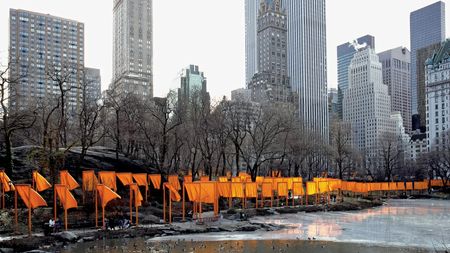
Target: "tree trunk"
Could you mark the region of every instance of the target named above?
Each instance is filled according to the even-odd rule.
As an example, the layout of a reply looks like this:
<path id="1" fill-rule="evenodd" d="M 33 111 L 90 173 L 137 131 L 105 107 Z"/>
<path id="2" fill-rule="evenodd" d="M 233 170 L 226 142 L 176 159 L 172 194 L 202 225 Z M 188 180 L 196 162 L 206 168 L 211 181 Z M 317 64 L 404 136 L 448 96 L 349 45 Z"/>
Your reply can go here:
<path id="1" fill-rule="evenodd" d="M 119 159 L 119 155 L 120 141 L 120 125 L 119 114 L 119 110 L 116 110 L 116 141 L 116 158 L 117 162 Z"/>
<path id="2" fill-rule="evenodd" d="M 340 160 L 338 163 L 339 176 L 339 180 L 340 178 L 342 181 L 343 177 L 343 174 L 342 163 Z"/>
<path id="3" fill-rule="evenodd" d="M 299 177 L 300 175 L 299 171 L 300 169 L 300 165 L 297 163 L 295 163 L 294 166 L 294 175 L 295 177 Z"/>
<path id="4" fill-rule="evenodd" d="M 226 156 L 224 151 L 222 151 L 223 169 L 222 167 L 222 176 L 225 176 L 226 174 Z"/>
<path id="5" fill-rule="evenodd" d="M 7 133 L 4 134 L 5 142 L 5 149 L 6 154 L 5 171 L 7 175 L 12 176 L 13 174 L 14 163 L 13 162 L 12 146 L 11 139 L 10 135 Z"/>
<path id="6" fill-rule="evenodd" d="M 239 152 L 240 152 L 238 145 L 235 144 L 235 154 L 236 170 L 236 176 L 238 176 L 240 171 L 240 156 Z"/>

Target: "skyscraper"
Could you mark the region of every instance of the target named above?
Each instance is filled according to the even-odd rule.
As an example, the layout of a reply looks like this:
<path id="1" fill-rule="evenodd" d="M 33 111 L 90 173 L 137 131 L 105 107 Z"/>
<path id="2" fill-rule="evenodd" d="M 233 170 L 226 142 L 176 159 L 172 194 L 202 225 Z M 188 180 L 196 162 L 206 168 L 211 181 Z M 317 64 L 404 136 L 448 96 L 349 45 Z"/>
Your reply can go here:
<path id="1" fill-rule="evenodd" d="M 245 43 L 246 61 L 246 85 L 250 82 L 254 75 L 254 74 L 258 72 L 257 61 L 258 63 L 257 56 L 257 28 L 258 12 L 260 5 L 260 0 L 245 0 L 245 35 L 246 39 Z"/>
<path id="2" fill-rule="evenodd" d="M 284 0 L 284 5 L 287 11 L 288 23 L 288 73 L 293 91 L 297 93 L 298 97 L 299 117 L 305 128 L 321 135 L 324 141 L 328 141 L 329 129 L 328 104 L 327 94 L 328 90 L 327 82 L 326 31 L 326 0 Z"/>
<path id="3" fill-rule="evenodd" d="M 152 0 L 114 0 L 113 15 L 113 72 L 112 89 L 119 93 L 133 93 L 144 98 L 153 96 L 153 41 Z"/>
<path id="4" fill-rule="evenodd" d="M 378 54 L 380 60 L 383 68 L 383 83 L 388 86 L 389 94 L 391 98 L 391 112 L 399 111 L 403 120 L 403 124 L 406 133 L 411 133 L 412 128 L 411 123 L 411 106 L 410 73 L 410 53 L 408 49 L 403 47 L 396 47 L 398 48 L 391 49 Z"/>
<path id="5" fill-rule="evenodd" d="M 49 75 L 61 73 L 64 77 L 68 77 L 64 89 L 71 89 L 66 93 L 67 97 L 67 111 L 72 114 L 76 112 L 79 103 L 81 99 L 80 84 L 83 80 L 84 62 L 84 24 L 76 21 L 44 14 L 22 10 L 10 9 L 10 38 L 9 42 L 10 76 L 15 79 L 20 76 L 20 82 L 11 86 L 9 90 L 10 94 L 9 104 L 12 110 L 22 110 L 34 105 L 40 101 L 46 102 L 51 101 L 52 96 L 60 94 L 59 87 L 55 85 L 55 81 L 50 79 Z"/>
<path id="6" fill-rule="evenodd" d="M 349 67 L 349 77 L 348 88 L 344 94 L 343 107 L 343 120 L 350 123 L 351 127 L 353 146 L 365 155 L 365 160 L 368 166 L 378 166 L 381 150 L 381 141 L 387 133 L 395 134 L 395 123 L 391 116 L 391 112 L 390 97 L 388 93 L 388 87 L 383 83 L 382 74 L 382 65 L 379 61 L 378 55 L 370 48 L 366 48 L 356 53 L 353 58 Z"/>
<path id="7" fill-rule="evenodd" d="M 435 3 L 415 11 L 410 14 L 410 35 L 411 57 L 411 90 L 412 96 L 411 100 L 412 106 L 412 114 L 414 115 L 418 114 L 418 94 L 417 77 L 416 73 L 418 67 L 424 66 L 424 63 L 417 62 L 417 50 L 435 43 L 441 42 L 445 40 L 445 2 L 439 1 Z"/>
<path id="8" fill-rule="evenodd" d="M 343 101 L 344 93 L 348 87 L 348 69 L 351 61 L 354 55 L 359 49 L 363 49 L 368 47 L 375 50 L 375 37 L 370 35 L 366 35 L 353 41 L 342 44 L 337 47 L 337 62 L 338 70 L 337 68 L 338 78 L 338 92 L 337 113 L 342 120 L 342 105 Z"/>
<path id="9" fill-rule="evenodd" d="M 287 65 L 287 27 L 285 10 L 281 6 L 281 0 L 262 0 L 258 16 L 257 48 L 258 72 L 252 78 L 247 87 L 252 91 L 252 99 L 257 102 L 269 101 L 272 102 L 292 102 L 292 93 L 289 81 Z"/>
<path id="10" fill-rule="evenodd" d="M 309 1 L 311 0 L 283 0 L 280 5 L 286 9 L 287 17 L 287 44 L 288 74 L 292 90 L 297 94 L 300 120 L 308 130 L 312 130 L 319 134 L 327 141 L 329 128 L 328 121 L 328 113 L 326 65 L 326 32 L 325 9 L 325 0 Z M 252 77 L 248 75 L 259 70 L 253 66 L 257 65 L 256 51 L 254 47 L 256 39 L 256 34 L 252 31 L 256 29 L 258 10 L 260 0 L 246 0 L 246 65 L 247 81 Z"/>

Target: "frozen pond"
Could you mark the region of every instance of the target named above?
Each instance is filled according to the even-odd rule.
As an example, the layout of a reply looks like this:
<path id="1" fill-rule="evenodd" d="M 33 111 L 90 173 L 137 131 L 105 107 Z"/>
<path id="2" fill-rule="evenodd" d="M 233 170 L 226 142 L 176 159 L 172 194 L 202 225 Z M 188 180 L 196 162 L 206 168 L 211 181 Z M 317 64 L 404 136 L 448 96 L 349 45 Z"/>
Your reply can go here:
<path id="1" fill-rule="evenodd" d="M 436 200 L 391 200 L 384 206 L 361 211 L 345 212 L 329 212 L 286 214 L 277 216 L 255 217 L 251 222 L 283 224 L 290 228 L 272 232 L 257 232 L 247 233 L 243 232 L 231 233 L 212 233 L 189 236 L 176 236 L 151 239 L 155 241 L 168 240 L 176 240 L 183 238 L 201 241 L 255 240 L 294 240 L 301 239 L 305 240 L 312 239 L 329 241 L 361 243 L 391 246 L 413 246 L 431 248 L 450 248 L 450 201 Z"/>
<path id="2" fill-rule="evenodd" d="M 242 253 L 253 252 L 267 253 L 272 252 L 339 252 L 352 253 L 413 252 L 417 253 L 426 252 L 433 252 L 437 249 L 443 250 L 450 249 L 450 201 L 438 200 L 390 200 L 386 205 L 371 209 L 349 212 L 328 212 L 287 214 L 254 218 L 250 221 L 257 223 L 271 223 L 286 225 L 286 229 L 269 232 L 244 232 L 199 234 L 161 237 L 153 238 L 147 241 L 143 238 L 107 240 L 84 243 L 69 246 L 62 252 L 106 252 L 110 253 L 121 252 L 234 252 Z M 163 251 L 151 251 L 157 249 Z"/>

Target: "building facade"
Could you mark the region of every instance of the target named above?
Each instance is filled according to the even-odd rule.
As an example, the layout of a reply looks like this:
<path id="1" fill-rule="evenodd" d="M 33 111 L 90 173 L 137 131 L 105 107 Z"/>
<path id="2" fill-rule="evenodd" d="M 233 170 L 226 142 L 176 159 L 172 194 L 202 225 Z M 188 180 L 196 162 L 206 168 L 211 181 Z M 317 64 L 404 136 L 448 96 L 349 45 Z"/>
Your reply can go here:
<path id="1" fill-rule="evenodd" d="M 330 88 L 328 94 L 328 109 L 330 117 L 330 118 L 337 117 L 338 117 L 338 90 L 335 88 Z"/>
<path id="2" fill-rule="evenodd" d="M 344 95 L 343 108 L 343 120 L 351 125 L 352 139 L 353 146 L 364 155 L 367 166 L 376 166 L 380 164 L 381 142 L 387 134 L 395 134 L 395 122 L 391 117 L 391 112 L 390 97 L 388 91 L 388 87 L 383 83 L 382 74 L 382 66 L 376 53 L 370 48 L 366 48 L 356 53 L 353 58 L 349 67 L 349 85 Z"/>
<path id="3" fill-rule="evenodd" d="M 75 114 L 82 97 L 80 86 L 83 80 L 84 64 L 84 24 L 73 20 L 53 16 L 24 10 L 10 9 L 9 29 L 10 27 L 9 44 L 10 75 L 11 79 L 19 79 L 19 82 L 9 87 L 9 102 L 11 110 L 24 110 L 41 102 L 49 102 L 55 96 L 60 94 L 60 89 L 50 77 L 50 75 L 58 75 L 67 77 L 64 89 L 70 89 L 67 93 L 67 113 Z"/>
<path id="4" fill-rule="evenodd" d="M 149 97 L 153 97 L 153 37 L 152 0 L 114 0 L 113 15 L 113 79 L 110 89 L 114 89 L 116 93 L 132 93 L 143 98 Z"/>
<path id="5" fill-rule="evenodd" d="M 411 138 L 408 144 L 407 154 L 409 159 L 413 161 L 416 161 L 423 154 L 427 153 L 428 151 L 428 146 L 427 142 L 426 133 L 417 133 L 419 134 L 414 134 Z"/>
<path id="6" fill-rule="evenodd" d="M 410 134 L 412 130 L 411 119 L 412 121 L 411 112 L 411 97 L 410 74 L 410 53 L 408 49 L 404 47 L 396 47 L 398 48 L 391 49 L 378 54 L 380 60 L 382 64 L 383 74 L 383 83 L 388 86 L 389 94 L 391 98 L 391 111 L 396 111 L 400 112 L 406 133 Z"/>
<path id="7" fill-rule="evenodd" d="M 297 101 L 300 120 L 304 127 L 319 134 L 326 141 L 328 141 L 329 127 L 327 90 L 326 34 L 326 9 L 325 0 L 310 1 L 308 0 L 281 0 L 281 6 L 286 10 L 287 22 L 287 46 L 288 74 L 292 90 Z M 247 81 L 253 77 L 249 75 L 260 70 L 257 67 L 257 51 L 253 48 L 257 39 L 257 33 L 252 30 L 256 28 L 258 11 L 261 0 L 246 0 L 246 76 Z"/>
<path id="8" fill-rule="evenodd" d="M 411 90 L 412 96 L 411 100 L 412 110 L 412 115 L 418 114 L 418 98 L 419 88 L 417 82 L 417 69 L 425 65 L 417 60 L 417 50 L 435 43 L 439 43 L 445 40 L 445 2 L 439 1 L 435 3 L 415 11 L 410 14 L 410 37 L 411 59 Z"/>
<path id="9" fill-rule="evenodd" d="M 426 125 L 428 145 L 428 151 L 443 149 L 441 148 L 445 146 L 448 147 L 449 142 L 450 112 L 449 97 L 450 99 L 450 40 L 447 40 L 433 56 L 426 61 L 426 103 L 427 112 Z"/>
<path id="10" fill-rule="evenodd" d="M 251 102 L 252 98 L 251 100 L 252 93 L 251 90 L 243 88 L 239 88 L 241 89 L 232 90 L 231 93 L 231 99 L 232 101 L 236 101 Z"/>
<path id="11" fill-rule="evenodd" d="M 265 0 L 261 2 L 258 18 L 257 48 L 258 52 L 257 56 L 258 62 L 258 72 L 252 78 L 247 87 L 252 91 L 252 100 L 259 102 L 281 102 L 283 103 L 292 102 L 292 93 L 288 75 L 287 62 L 287 26 L 285 10 L 281 7 L 281 0 Z"/>
<path id="12" fill-rule="evenodd" d="M 417 50 L 416 53 L 416 72 L 417 94 L 417 100 L 418 114 L 416 114 L 415 126 L 412 128 L 417 130 L 415 131 L 425 133 L 426 131 L 426 86 L 425 81 L 426 77 L 425 70 L 426 70 L 425 63 L 427 60 L 433 56 L 433 54 L 439 50 L 442 42 L 438 42 Z"/>
<path id="13" fill-rule="evenodd" d="M 101 97 L 101 80 L 100 69 L 92 68 L 88 68 L 86 67 L 84 72 L 85 76 L 86 90 L 85 92 L 88 100 L 92 102 L 98 101 Z"/>
<path id="14" fill-rule="evenodd" d="M 364 49 L 368 47 L 375 50 L 375 37 L 370 35 L 365 35 L 353 41 L 342 44 L 337 47 L 337 57 L 338 89 L 338 102 L 337 109 L 340 120 L 343 117 L 342 106 L 344 94 L 348 86 L 348 69 L 352 59 L 355 53 L 360 49 Z"/>

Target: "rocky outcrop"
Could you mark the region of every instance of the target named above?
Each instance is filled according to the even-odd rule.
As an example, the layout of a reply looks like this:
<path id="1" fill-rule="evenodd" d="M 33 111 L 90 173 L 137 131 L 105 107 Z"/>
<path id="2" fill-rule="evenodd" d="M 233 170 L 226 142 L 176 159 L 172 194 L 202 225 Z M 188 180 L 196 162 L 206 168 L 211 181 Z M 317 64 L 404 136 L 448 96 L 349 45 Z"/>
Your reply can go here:
<path id="1" fill-rule="evenodd" d="M 116 155 L 114 150 L 104 147 L 91 147 L 88 151 L 81 166 L 82 169 L 93 169 L 97 171 L 102 170 L 112 170 L 120 172 L 132 172 L 136 173 L 143 172 L 151 173 L 155 171 L 149 168 L 152 167 L 139 160 L 129 158 L 122 154 L 119 155 L 119 159 L 116 159 Z M 39 156 L 38 154 L 41 148 L 36 146 L 22 146 L 13 149 L 14 171 L 13 175 L 10 175 L 13 181 L 29 180 L 31 176 L 31 171 L 39 167 Z M 77 177 L 81 177 L 81 173 L 78 167 L 81 151 L 81 147 L 72 147 L 67 153 L 65 157 L 65 169 L 69 170 L 71 174 Z M 0 167 L 4 167 L 4 154 L 0 152 Z M 43 174 L 49 174 L 45 172 L 45 170 Z"/>

